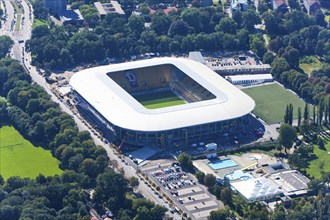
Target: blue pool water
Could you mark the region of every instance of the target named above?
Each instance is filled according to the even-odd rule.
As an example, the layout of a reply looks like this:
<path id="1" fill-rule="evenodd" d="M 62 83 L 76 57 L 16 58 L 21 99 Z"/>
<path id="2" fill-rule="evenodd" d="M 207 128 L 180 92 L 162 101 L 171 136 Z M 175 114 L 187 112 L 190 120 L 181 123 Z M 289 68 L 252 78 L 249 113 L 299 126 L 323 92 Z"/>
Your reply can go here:
<path id="1" fill-rule="evenodd" d="M 233 167 L 239 165 L 236 162 L 230 159 L 226 159 L 222 160 L 215 160 L 208 163 L 208 164 L 211 168 L 215 170 L 222 169 L 230 167 Z"/>

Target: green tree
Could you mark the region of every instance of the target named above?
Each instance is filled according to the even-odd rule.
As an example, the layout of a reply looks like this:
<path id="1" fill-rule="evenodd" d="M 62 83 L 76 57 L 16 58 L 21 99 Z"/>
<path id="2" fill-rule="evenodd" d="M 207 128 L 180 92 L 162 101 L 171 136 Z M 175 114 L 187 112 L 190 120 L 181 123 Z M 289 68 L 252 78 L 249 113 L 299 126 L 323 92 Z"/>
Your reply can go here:
<path id="1" fill-rule="evenodd" d="M 0 187 L 1 185 L 2 187 L 5 182 L 3 177 L 2 176 L 1 174 L 0 176 Z"/>
<path id="2" fill-rule="evenodd" d="M 230 206 L 231 206 L 233 201 L 232 194 L 231 190 L 227 187 L 225 187 L 221 192 L 221 201 L 225 202 L 223 203 Z"/>
<path id="3" fill-rule="evenodd" d="M 287 149 L 290 149 L 292 146 L 297 137 L 296 130 L 290 125 L 285 123 L 281 125 L 279 131 L 279 143 L 284 147 L 286 152 L 287 152 Z"/>
<path id="4" fill-rule="evenodd" d="M 275 56 L 270 52 L 266 52 L 263 57 L 263 63 L 270 64 L 272 63 L 275 58 Z"/>
<path id="5" fill-rule="evenodd" d="M 129 181 L 130 186 L 134 188 L 138 186 L 139 184 L 139 179 L 133 176 L 128 179 Z"/>
<path id="6" fill-rule="evenodd" d="M 216 177 L 212 174 L 206 174 L 204 178 L 204 184 L 209 188 L 213 187 L 216 182 Z"/>
<path id="7" fill-rule="evenodd" d="M 157 12 L 153 17 L 152 19 L 151 28 L 152 29 L 156 32 L 157 35 L 160 35 L 167 34 L 169 28 L 171 24 L 171 19 L 162 12 Z"/>
<path id="8" fill-rule="evenodd" d="M 316 121 L 316 107 L 317 106 L 313 105 L 313 122 L 315 125 Z"/>
<path id="9" fill-rule="evenodd" d="M 187 22 L 180 20 L 176 20 L 178 21 L 174 21 L 170 26 L 169 31 L 168 29 L 168 34 L 169 36 L 173 36 L 177 35 L 184 36 L 188 34 L 189 30 L 189 24 L 188 26 Z"/>
<path id="10" fill-rule="evenodd" d="M 256 37 L 253 37 L 250 45 L 250 49 L 259 57 L 262 58 L 267 51 L 267 49 L 264 44 L 264 43 L 259 37 L 255 36 Z"/>
<path id="11" fill-rule="evenodd" d="M 254 25 L 262 23 L 261 22 L 261 20 L 259 16 L 256 12 L 257 11 L 252 10 L 248 9 L 250 10 L 245 11 L 242 16 L 243 22 L 243 27 L 244 27 L 251 32 L 252 31 L 254 30 Z"/>
<path id="12" fill-rule="evenodd" d="M 5 57 L 9 52 L 14 43 L 14 41 L 9 37 L 5 35 L 1 35 L 3 36 L 0 36 L 0 59 Z"/>
<path id="13" fill-rule="evenodd" d="M 144 22 L 142 17 L 141 16 L 131 15 L 128 20 L 128 23 L 127 23 L 130 30 L 134 33 L 140 35 L 144 29 Z"/>
<path id="14" fill-rule="evenodd" d="M 235 21 L 231 18 L 227 17 L 221 19 L 219 25 L 218 25 L 215 27 L 217 31 L 221 31 L 225 33 L 231 34 L 235 34 L 236 33 L 237 25 Z"/>
<path id="15" fill-rule="evenodd" d="M 181 12 L 181 17 L 183 21 L 187 23 L 190 27 L 194 28 L 195 32 L 199 33 L 202 27 L 201 20 L 201 14 L 199 9 L 198 8 L 190 7 L 192 8 L 188 8 L 184 9 L 182 13 Z"/>
<path id="16" fill-rule="evenodd" d="M 184 152 L 182 153 L 178 156 L 178 160 L 182 168 L 189 170 L 191 170 L 193 166 L 191 158 L 191 156 Z"/>
<path id="17" fill-rule="evenodd" d="M 290 67 L 288 63 L 285 58 L 280 57 L 276 57 L 272 63 L 271 65 L 272 69 L 272 73 L 273 73 L 275 77 L 279 77 L 282 73 L 290 69 Z"/>
<path id="18" fill-rule="evenodd" d="M 320 149 L 325 150 L 326 150 L 325 147 L 325 145 L 323 139 L 320 137 L 318 137 L 317 145 L 318 145 Z"/>
<path id="19" fill-rule="evenodd" d="M 307 103 L 305 103 L 304 112 L 304 119 L 306 122 L 309 118 L 309 107 Z"/>
<path id="20" fill-rule="evenodd" d="M 99 175 L 98 176 L 96 180 L 96 185 L 95 192 L 93 200 L 98 204 L 104 204 L 108 207 L 111 207 L 111 209 L 114 213 L 118 212 L 120 208 L 123 208 L 123 204 L 126 199 L 125 195 L 128 189 L 128 182 L 122 175 L 118 174 L 111 170 L 112 171 L 107 171 Z"/>
<path id="21" fill-rule="evenodd" d="M 195 175 L 199 182 L 203 184 L 204 182 L 205 173 L 198 170 L 199 171 L 196 171 Z"/>
<path id="22" fill-rule="evenodd" d="M 289 119 L 288 124 L 292 126 L 293 120 L 293 105 L 290 103 L 288 107 L 289 113 Z"/>
<path id="23" fill-rule="evenodd" d="M 229 213 L 227 209 L 220 208 L 211 212 L 209 217 L 207 218 L 210 220 L 226 220 L 227 218 L 228 216 L 229 218 Z"/>
<path id="24" fill-rule="evenodd" d="M 298 127 L 300 127 L 301 123 L 302 115 L 301 111 L 301 107 L 298 107 Z"/>

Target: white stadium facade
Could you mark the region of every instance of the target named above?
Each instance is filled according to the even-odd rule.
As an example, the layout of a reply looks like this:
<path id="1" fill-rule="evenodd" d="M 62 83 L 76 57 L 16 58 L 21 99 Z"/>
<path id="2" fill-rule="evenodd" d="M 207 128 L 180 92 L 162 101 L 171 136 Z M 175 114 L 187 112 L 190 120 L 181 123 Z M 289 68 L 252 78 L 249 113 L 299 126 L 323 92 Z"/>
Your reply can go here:
<path id="1" fill-rule="evenodd" d="M 151 59 L 97 67 L 84 70 L 75 74 L 70 80 L 70 84 L 74 93 L 77 107 L 87 120 L 91 121 L 103 134 L 108 139 L 115 140 L 121 143 L 137 146 L 154 146 L 163 148 L 169 146 L 185 146 L 189 144 L 213 139 L 220 136 L 238 133 L 248 125 L 250 120 L 250 112 L 255 108 L 255 103 L 251 98 L 206 66 L 198 62 L 182 58 L 156 58 Z M 134 98 L 136 94 L 151 93 L 164 90 L 169 90 L 182 99 L 184 104 L 153 109 L 148 109 Z"/>

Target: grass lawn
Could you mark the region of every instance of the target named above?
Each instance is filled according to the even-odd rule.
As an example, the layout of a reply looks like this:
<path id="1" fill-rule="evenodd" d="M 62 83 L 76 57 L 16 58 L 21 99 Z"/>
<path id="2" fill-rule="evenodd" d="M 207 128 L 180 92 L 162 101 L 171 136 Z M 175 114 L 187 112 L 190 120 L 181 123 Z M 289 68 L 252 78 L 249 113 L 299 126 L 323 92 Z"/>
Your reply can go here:
<path id="1" fill-rule="evenodd" d="M 164 91 L 157 92 L 135 95 L 134 98 L 142 104 L 145 108 L 150 109 L 155 109 L 172 106 L 178 105 L 185 104 L 185 101 L 176 96 L 172 91 L 168 90 Z"/>
<path id="2" fill-rule="evenodd" d="M 6 102 L 6 99 L 4 97 L 0 96 L 0 103 L 5 102 Z"/>
<path id="3" fill-rule="evenodd" d="M 299 67 L 307 74 L 309 75 L 311 74 L 313 70 L 317 70 L 321 68 L 322 64 L 319 59 L 313 56 L 304 56 L 300 61 Z"/>
<path id="4" fill-rule="evenodd" d="M 298 107 L 301 107 L 302 113 L 303 114 L 305 103 L 302 99 L 299 98 L 291 92 L 276 83 L 272 84 L 244 89 L 242 91 L 249 95 L 252 99 L 253 98 L 256 104 L 255 110 L 252 112 L 256 115 L 260 117 L 269 124 L 273 124 L 279 122 L 279 121 L 283 122 L 284 118 L 285 111 L 287 104 L 292 104 L 294 109 L 294 119 L 296 119 L 298 114 L 297 111 Z"/>
<path id="5" fill-rule="evenodd" d="M 309 167 L 306 169 L 307 173 L 316 178 L 320 178 L 322 174 L 321 173 L 322 169 L 325 172 L 330 172 L 330 154 L 327 153 L 330 152 L 330 142 L 328 142 L 325 147 L 326 149 L 327 150 L 322 150 L 317 146 L 315 144 L 314 149 L 314 154 L 316 155 L 317 159 L 311 161 Z"/>
<path id="6" fill-rule="evenodd" d="M 48 22 L 43 20 L 35 19 L 33 21 L 33 29 L 39 26 L 43 26 L 44 25 L 48 26 Z"/>
<path id="7" fill-rule="evenodd" d="M 22 7 L 18 7 L 20 6 L 14 1 L 11 1 L 11 3 L 15 9 L 16 10 L 17 18 L 16 16 L 16 21 L 14 29 L 15 31 L 19 31 L 21 22 L 22 15 L 23 11 Z"/>
<path id="8" fill-rule="evenodd" d="M 11 176 L 15 176 L 35 178 L 39 173 L 41 173 L 46 176 L 51 176 L 56 174 L 60 174 L 63 172 L 59 168 L 59 162 L 56 158 L 52 157 L 51 152 L 40 147 L 36 147 L 32 145 L 29 141 L 24 139 L 21 135 L 14 127 L 10 126 L 4 126 L 0 128 L 0 173 L 6 180 Z"/>
<path id="9" fill-rule="evenodd" d="M 13 30 L 18 31 L 19 31 L 20 27 L 22 14 L 17 14 L 17 17 L 15 25 L 15 29 Z"/>

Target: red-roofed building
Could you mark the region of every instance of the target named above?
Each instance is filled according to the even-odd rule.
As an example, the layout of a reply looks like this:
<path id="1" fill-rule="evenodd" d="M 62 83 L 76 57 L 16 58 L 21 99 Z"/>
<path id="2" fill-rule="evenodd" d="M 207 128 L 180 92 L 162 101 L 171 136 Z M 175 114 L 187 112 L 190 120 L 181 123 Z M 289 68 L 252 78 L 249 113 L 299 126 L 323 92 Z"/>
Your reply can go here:
<path id="1" fill-rule="evenodd" d="M 177 9 L 176 7 L 169 7 L 167 8 L 162 11 L 166 14 L 170 13 L 171 11 L 175 11 L 176 13 Z"/>
<path id="2" fill-rule="evenodd" d="M 277 10 L 275 11 L 280 12 L 286 13 L 288 10 L 288 4 L 286 0 L 272 0 L 272 4 L 273 10 Z"/>

